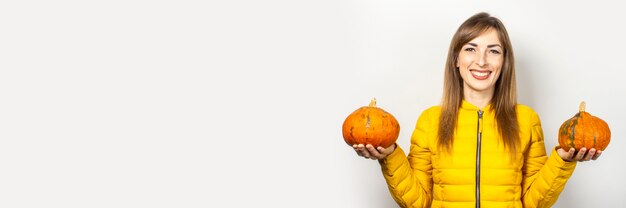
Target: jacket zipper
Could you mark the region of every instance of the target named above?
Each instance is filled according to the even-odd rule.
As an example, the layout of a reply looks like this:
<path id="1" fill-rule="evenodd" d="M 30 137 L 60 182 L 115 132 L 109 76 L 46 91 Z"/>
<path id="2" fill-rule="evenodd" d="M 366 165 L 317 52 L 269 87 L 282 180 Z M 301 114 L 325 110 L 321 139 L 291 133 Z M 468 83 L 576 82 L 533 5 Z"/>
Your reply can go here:
<path id="1" fill-rule="evenodd" d="M 478 115 L 477 134 L 477 138 L 476 159 L 476 208 L 480 208 L 480 173 L 481 153 L 481 149 L 482 129 L 482 122 L 483 112 L 482 110 L 478 110 Z"/>

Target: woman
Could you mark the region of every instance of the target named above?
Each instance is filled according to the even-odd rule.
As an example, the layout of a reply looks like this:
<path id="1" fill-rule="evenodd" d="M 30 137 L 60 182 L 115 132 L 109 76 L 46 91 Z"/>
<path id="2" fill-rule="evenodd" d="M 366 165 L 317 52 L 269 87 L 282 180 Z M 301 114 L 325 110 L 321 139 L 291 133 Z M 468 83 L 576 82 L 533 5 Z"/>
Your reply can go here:
<path id="1" fill-rule="evenodd" d="M 485 13 L 479 13 L 469 18 L 458 28 L 451 42 L 445 68 L 444 89 L 442 104 L 425 110 L 419 118 L 412 136 L 409 155 L 405 157 L 404 151 L 395 144 L 387 148 L 361 144 L 352 146 L 359 156 L 378 160 L 392 196 L 401 207 L 550 207 L 557 199 L 575 168 L 577 161 L 595 160 L 601 155 L 601 151 L 581 149 L 577 154 L 574 149 L 565 150 L 557 146 L 547 158 L 541 125 L 538 115 L 529 107 L 517 104 L 514 59 L 512 48 L 506 29 L 500 20 Z"/>

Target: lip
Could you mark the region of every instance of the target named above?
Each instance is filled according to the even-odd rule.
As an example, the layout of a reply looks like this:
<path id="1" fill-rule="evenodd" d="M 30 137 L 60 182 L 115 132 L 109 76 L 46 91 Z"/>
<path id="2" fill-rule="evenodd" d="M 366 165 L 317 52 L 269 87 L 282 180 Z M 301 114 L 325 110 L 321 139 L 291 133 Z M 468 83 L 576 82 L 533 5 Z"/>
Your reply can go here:
<path id="1" fill-rule="evenodd" d="M 469 69 L 470 73 L 475 79 L 480 80 L 484 80 L 488 79 L 493 72 L 489 70 L 485 70 Z"/>

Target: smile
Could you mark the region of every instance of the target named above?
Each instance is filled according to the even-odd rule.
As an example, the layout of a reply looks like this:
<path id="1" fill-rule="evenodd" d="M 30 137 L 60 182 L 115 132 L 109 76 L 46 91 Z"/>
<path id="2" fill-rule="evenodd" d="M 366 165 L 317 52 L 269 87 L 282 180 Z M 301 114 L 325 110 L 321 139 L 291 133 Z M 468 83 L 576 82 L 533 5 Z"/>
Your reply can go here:
<path id="1" fill-rule="evenodd" d="M 488 70 L 470 70 L 471 73 L 474 78 L 478 80 L 484 80 L 488 78 L 492 72 Z"/>

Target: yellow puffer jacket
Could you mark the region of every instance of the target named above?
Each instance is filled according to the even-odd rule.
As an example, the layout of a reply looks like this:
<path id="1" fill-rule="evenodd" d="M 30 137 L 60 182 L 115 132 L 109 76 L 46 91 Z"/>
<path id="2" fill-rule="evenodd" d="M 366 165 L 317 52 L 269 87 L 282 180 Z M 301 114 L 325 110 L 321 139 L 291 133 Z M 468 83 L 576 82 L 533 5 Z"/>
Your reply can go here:
<path id="1" fill-rule="evenodd" d="M 411 139 L 410 152 L 408 158 L 398 145 L 393 153 L 380 162 L 382 170 L 392 196 L 401 207 L 507 207 L 549 207 L 555 202 L 575 168 L 577 162 L 564 162 L 553 149 L 549 159 L 546 154 L 542 129 L 538 115 L 530 107 L 518 105 L 516 109 L 519 121 L 521 144 L 515 159 L 511 161 L 496 131 L 494 112 L 487 106 L 482 110 L 482 124 L 478 116 L 479 108 L 463 100 L 459 113 L 458 124 L 454 139 L 452 154 L 445 154 L 439 151 L 436 145 L 440 107 L 433 107 L 424 111 L 418 120 Z M 479 122 L 482 127 L 482 132 L 479 144 L 478 137 Z M 477 153 L 478 144 L 481 152 Z"/>

